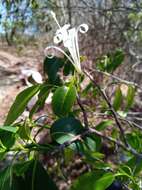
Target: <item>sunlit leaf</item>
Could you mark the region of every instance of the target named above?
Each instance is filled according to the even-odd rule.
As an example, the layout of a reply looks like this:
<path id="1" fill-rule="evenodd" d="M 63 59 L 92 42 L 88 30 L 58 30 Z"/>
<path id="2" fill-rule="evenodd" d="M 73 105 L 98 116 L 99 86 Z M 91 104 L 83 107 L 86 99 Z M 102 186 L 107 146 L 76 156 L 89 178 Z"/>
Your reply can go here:
<path id="1" fill-rule="evenodd" d="M 20 93 L 17 96 L 9 111 L 5 122 L 4 125 L 11 125 L 24 111 L 28 103 L 35 94 L 39 91 L 40 87 L 40 85 L 35 85 L 33 86 L 28 88 L 24 90 Z"/>

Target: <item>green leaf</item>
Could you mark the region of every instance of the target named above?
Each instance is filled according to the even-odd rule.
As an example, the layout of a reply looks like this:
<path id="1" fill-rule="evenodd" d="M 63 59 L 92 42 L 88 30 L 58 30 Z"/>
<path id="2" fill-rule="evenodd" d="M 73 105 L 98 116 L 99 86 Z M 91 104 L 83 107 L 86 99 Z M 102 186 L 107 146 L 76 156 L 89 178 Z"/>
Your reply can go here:
<path id="1" fill-rule="evenodd" d="M 138 176 L 139 174 L 142 170 L 142 165 L 141 158 L 138 158 L 134 156 L 130 159 L 129 159 L 127 163 L 126 164 L 132 169 L 133 173 L 136 177 L 137 174 Z"/>
<path id="2" fill-rule="evenodd" d="M 131 107 L 134 101 L 135 93 L 135 88 L 133 86 L 129 86 L 127 95 L 126 100 L 126 106 L 125 111 L 128 111 Z"/>
<path id="3" fill-rule="evenodd" d="M 36 161 L 33 161 L 30 165 L 27 171 L 25 172 L 24 177 L 25 190 L 47 190 L 51 189 L 54 190 L 58 190 L 55 184 L 50 177 L 46 171 L 43 167 L 40 162 Z"/>
<path id="4" fill-rule="evenodd" d="M 70 140 L 77 135 L 81 133 L 84 129 L 79 120 L 76 119 L 72 117 L 67 117 L 69 118 L 63 118 L 58 120 L 54 123 L 53 124 L 51 127 L 51 135 L 54 140 L 60 144 L 65 143 L 63 142 L 68 141 Z"/>
<path id="5" fill-rule="evenodd" d="M 11 168 L 9 167 L 5 168 L 4 170 L 0 171 L 0 190 L 11 190 L 11 176 L 12 178 L 11 173 Z"/>
<path id="6" fill-rule="evenodd" d="M 95 151 L 96 149 L 96 143 L 94 139 L 90 137 L 86 137 L 84 140 L 84 142 L 83 142 L 87 149 L 88 150 L 91 152 Z"/>
<path id="7" fill-rule="evenodd" d="M 46 100 L 50 92 L 51 86 L 50 88 L 47 84 L 47 86 L 43 86 L 40 91 L 38 95 L 38 99 L 35 104 L 30 111 L 29 119 L 30 118 L 32 118 L 34 113 L 36 113 L 39 109 L 43 108 Z"/>
<path id="8" fill-rule="evenodd" d="M 33 161 L 34 160 L 30 160 L 30 161 L 19 162 L 17 163 L 13 166 L 13 170 L 17 177 L 18 176 L 22 176 L 28 169 L 30 165 Z"/>
<path id="9" fill-rule="evenodd" d="M 83 141 L 76 142 L 75 145 L 77 145 L 73 147 L 73 148 L 82 154 L 86 156 L 84 157 L 90 157 L 92 152 L 96 151 L 96 143 L 94 139 L 92 138 L 90 137 L 92 136 L 87 136 L 89 137 L 85 137 L 83 140 Z"/>
<path id="10" fill-rule="evenodd" d="M 1 126 L 0 128 L 0 132 L 3 131 L 7 131 L 12 133 L 16 133 L 18 131 L 18 127 L 6 126 Z"/>
<path id="11" fill-rule="evenodd" d="M 14 135 L 16 134 L 6 131 L 1 131 L 0 134 L 0 139 L 2 143 L 6 148 L 10 148 L 14 145 L 15 141 L 16 140 Z"/>
<path id="12" fill-rule="evenodd" d="M 48 79 L 49 83 L 59 85 L 61 81 L 60 80 L 58 73 L 58 72 L 60 69 L 61 68 L 62 68 L 64 63 L 64 59 L 56 57 L 50 58 L 46 57 L 44 61 L 44 72 L 48 75 Z"/>
<path id="13" fill-rule="evenodd" d="M 67 59 L 66 58 L 65 63 L 63 71 L 63 74 L 66 76 L 70 74 L 73 74 L 74 72 L 74 67 L 71 62 Z"/>
<path id="14" fill-rule="evenodd" d="M 113 107 L 115 110 L 115 111 L 119 110 L 120 106 L 121 108 L 123 98 L 122 93 L 120 87 L 118 87 L 115 92 L 115 95 L 113 103 Z"/>
<path id="15" fill-rule="evenodd" d="M 23 164 L 17 165 L 17 164 L 11 168 L 9 167 L 4 170 L 0 172 L 0 190 L 41 190 L 41 189 L 46 190 L 52 189 L 53 190 L 58 190 L 55 184 L 50 177 L 41 164 L 37 161 L 35 161 L 31 160 L 31 161 L 24 162 Z"/>
<path id="16" fill-rule="evenodd" d="M 52 107 L 55 114 L 60 117 L 66 116 L 70 111 L 73 105 L 76 100 L 76 88 L 72 85 L 68 87 L 66 86 L 58 87 L 54 93 L 53 97 L 52 98 Z"/>
<path id="17" fill-rule="evenodd" d="M 13 104 L 10 109 L 9 113 L 8 114 L 5 122 L 4 125 L 11 125 L 24 111 L 28 103 L 35 94 L 39 91 L 40 87 L 39 85 L 35 85 L 33 86 L 28 88 L 23 91 L 19 94 L 17 96 Z"/>
<path id="18" fill-rule="evenodd" d="M 101 178 L 97 180 L 95 185 L 95 187 L 96 185 L 95 190 L 104 190 L 112 184 L 114 180 L 115 179 L 113 174 L 111 173 L 108 173 L 104 174 Z"/>
<path id="19" fill-rule="evenodd" d="M 122 63 L 124 59 L 124 54 L 122 50 L 121 49 L 117 49 L 113 56 L 112 57 L 112 64 L 111 71 L 114 71 L 121 63 L 122 65 Z"/>
<path id="20" fill-rule="evenodd" d="M 114 180 L 114 175 L 111 173 L 107 173 L 103 175 L 104 172 L 100 171 L 99 172 L 97 171 L 92 171 L 94 172 L 89 172 L 81 176 L 75 181 L 70 190 L 104 190 L 112 184 Z"/>
<path id="21" fill-rule="evenodd" d="M 132 133 L 127 133 L 126 136 L 126 138 L 128 142 L 135 150 L 140 151 L 142 150 L 142 146 L 141 139 L 135 132 L 130 132 Z"/>
<path id="22" fill-rule="evenodd" d="M 122 50 L 121 49 L 117 49 L 114 53 L 109 53 L 105 56 L 102 57 L 97 63 L 97 68 L 101 70 L 101 71 L 110 72 L 108 73 L 115 71 L 118 67 L 118 66 L 122 64 L 124 59 L 124 54 Z"/>
<path id="23" fill-rule="evenodd" d="M 20 138 L 24 140 L 25 138 L 25 140 L 29 140 L 30 135 L 31 131 L 29 126 L 25 123 L 26 124 L 21 125 L 19 128 L 18 133 L 20 137 Z"/>
<path id="24" fill-rule="evenodd" d="M 105 129 L 106 127 L 111 126 L 112 126 L 113 122 L 112 120 L 107 120 L 100 122 L 95 128 L 96 130 L 101 131 Z"/>

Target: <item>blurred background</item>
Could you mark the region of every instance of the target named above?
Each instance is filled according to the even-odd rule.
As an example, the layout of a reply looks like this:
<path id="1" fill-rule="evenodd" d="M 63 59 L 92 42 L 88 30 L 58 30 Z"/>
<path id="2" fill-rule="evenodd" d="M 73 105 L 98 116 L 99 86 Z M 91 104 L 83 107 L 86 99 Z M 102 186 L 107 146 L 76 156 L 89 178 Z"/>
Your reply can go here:
<path id="1" fill-rule="evenodd" d="M 114 51 L 120 47 L 125 53 L 125 60 L 123 64 L 115 73 L 121 78 L 135 82 L 141 85 L 142 81 L 142 0 L 63 0 L 1 0 L 0 3 L 0 106 L 0 124 L 2 123 L 9 108 L 15 96 L 23 87 L 22 79 L 23 77 L 21 73 L 23 69 L 32 69 L 38 71 L 42 71 L 42 65 L 44 57 L 44 49 L 49 45 L 53 44 L 53 37 L 58 27 L 50 13 L 51 10 L 55 12 L 58 20 L 61 26 L 65 24 L 70 23 L 72 27 L 78 27 L 80 24 L 85 23 L 89 25 L 89 31 L 84 35 L 79 34 L 80 54 L 87 56 L 88 60 L 85 66 L 94 67 L 97 60 L 102 56 Z M 136 101 L 139 108 L 142 106 L 141 99 L 142 96 L 141 91 Z"/>

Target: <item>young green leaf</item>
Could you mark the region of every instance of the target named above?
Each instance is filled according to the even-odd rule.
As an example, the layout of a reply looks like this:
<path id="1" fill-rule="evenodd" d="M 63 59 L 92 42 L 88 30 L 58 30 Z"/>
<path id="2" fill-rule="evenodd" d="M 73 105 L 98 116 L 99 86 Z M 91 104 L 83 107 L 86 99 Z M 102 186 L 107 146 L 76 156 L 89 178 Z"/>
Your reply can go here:
<path id="1" fill-rule="evenodd" d="M 134 101 L 135 92 L 135 88 L 133 86 L 129 86 L 127 95 L 126 100 L 126 106 L 125 110 L 128 111 L 132 105 Z"/>
<path id="2" fill-rule="evenodd" d="M 0 126 L 0 132 L 3 131 L 7 131 L 12 133 L 16 133 L 18 131 L 18 127 L 6 126 Z"/>
<path id="3" fill-rule="evenodd" d="M 101 122 L 94 128 L 99 131 L 103 130 L 107 127 L 112 125 L 113 123 L 113 121 L 111 120 L 106 120 Z"/>
<path id="4" fill-rule="evenodd" d="M 117 49 L 113 55 L 112 58 L 112 66 L 111 71 L 115 71 L 113 70 L 117 69 L 117 67 L 123 63 L 124 57 L 124 53 L 121 49 Z"/>
<path id="5" fill-rule="evenodd" d="M 122 104 L 123 96 L 122 98 L 122 93 L 120 87 L 118 87 L 115 92 L 115 95 L 113 103 L 113 108 L 116 110 L 114 111 L 118 111 Z"/>

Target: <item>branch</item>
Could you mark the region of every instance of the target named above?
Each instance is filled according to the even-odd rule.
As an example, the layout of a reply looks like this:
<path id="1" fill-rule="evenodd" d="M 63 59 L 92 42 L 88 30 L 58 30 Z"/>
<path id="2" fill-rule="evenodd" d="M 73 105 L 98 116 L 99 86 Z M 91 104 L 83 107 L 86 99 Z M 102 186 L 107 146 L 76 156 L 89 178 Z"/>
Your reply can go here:
<path id="1" fill-rule="evenodd" d="M 120 147 L 126 151 L 131 153 L 137 157 L 142 158 L 142 154 L 141 154 L 137 152 L 133 149 L 129 147 L 125 146 L 125 144 L 121 143 L 121 142 L 114 139 L 108 136 L 106 136 L 100 132 L 93 128 L 88 128 L 86 131 L 81 134 L 76 136 L 69 141 L 67 141 L 64 143 L 60 145 L 53 150 L 52 150 L 49 152 L 47 153 L 52 156 L 53 156 L 58 153 L 63 151 L 65 148 L 78 141 L 82 141 L 84 137 L 85 137 L 91 134 L 97 134 L 95 135 L 102 137 L 100 138 L 106 139 L 106 140 L 111 142 L 115 144 Z"/>
<path id="2" fill-rule="evenodd" d="M 134 87 L 139 88 L 142 92 L 142 88 L 136 83 L 122 79 L 117 76 L 113 75 L 109 73 L 105 72 L 95 69 L 94 68 L 92 72 L 97 72 L 110 77 L 116 80 L 121 82 L 122 83 L 123 83 L 134 86 Z"/>
<path id="3" fill-rule="evenodd" d="M 88 121 L 87 114 L 83 105 L 79 96 L 78 95 L 77 100 L 78 104 L 80 107 L 82 111 L 84 120 L 84 124 L 86 129 L 88 128 Z"/>
<path id="4" fill-rule="evenodd" d="M 117 119 L 117 114 L 114 109 L 109 100 L 105 92 L 106 91 L 103 91 L 97 83 L 90 75 L 88 72 L 84 71 L 85 74 L 90 80 L 94 85 L 96 87 L 97 87 L 100 93 L 106 102 L 111 111 L 117 125 L 119 129 L 125 145 L 127 147 L 129 147 L 129 145 L 126 140 L 123 129 L 122 130 L 121 124 L 118 118 Z"/>

